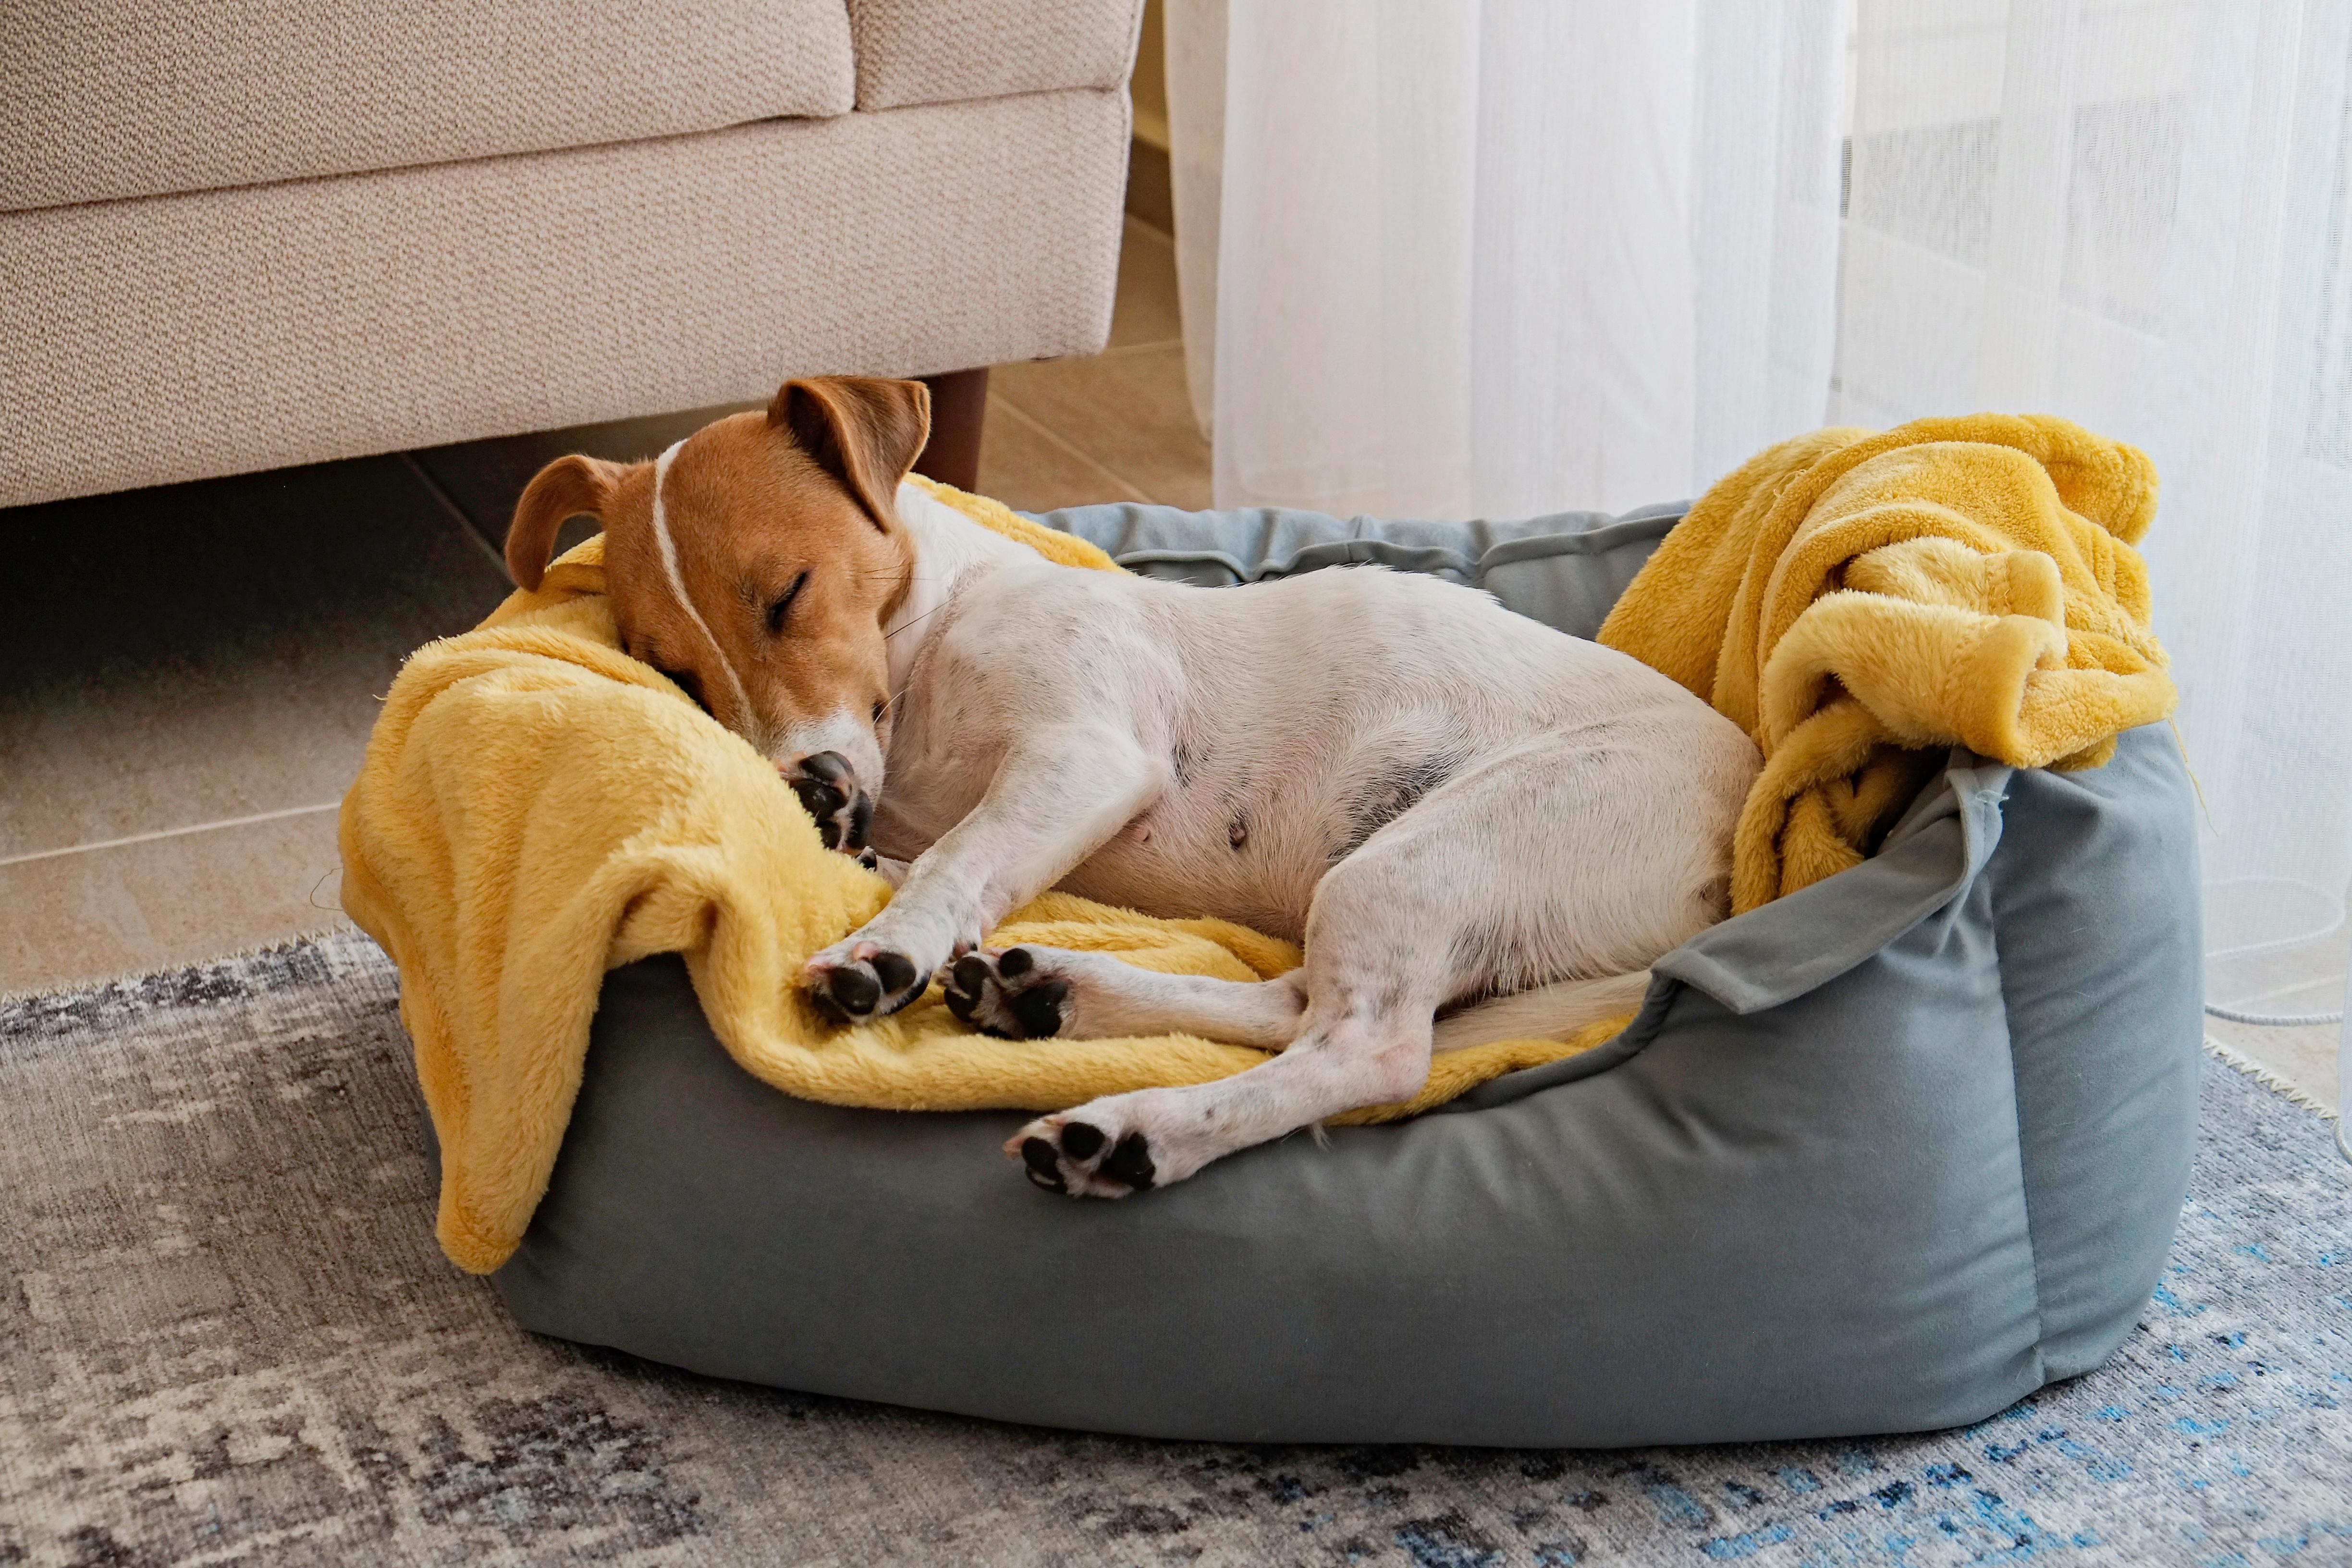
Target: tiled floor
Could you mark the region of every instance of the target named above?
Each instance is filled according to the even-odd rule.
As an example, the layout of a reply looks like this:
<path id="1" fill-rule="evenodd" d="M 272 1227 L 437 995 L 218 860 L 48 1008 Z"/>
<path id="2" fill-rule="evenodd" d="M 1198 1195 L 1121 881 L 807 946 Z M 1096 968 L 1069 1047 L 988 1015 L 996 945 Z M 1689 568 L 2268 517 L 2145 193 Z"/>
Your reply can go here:
<path id="1" fill-rule="evenodd" d="M 357 765 L 379 697 L 409 648 L 477 622 L 507 589 L 496 549 L 520 489 L 546 459 L 572 450 L 629 459 L 656 451 L 719 412 L 708 410 L 0 512 L 10 560 L 12 615 L 0 620 L 0 995 L 185 963 L 339 924 L 334 806 Z M 1171 244 L 1162 233 L 1129 219 L 1110 346 L 1093 359 L 999 366 L 993 374 L 980 488 L 1027 510 L 1118 498 L 1208 506 L 1211 455 L 1193 421 L 1185 388 Z M 2266 1029 L 2215 1023 L 2216 1037 L 2324 1103 L 2335 1104 L 2334 1028 Z"/>
<path id="2" fill-rule="evenodd" d="M 716 412 L 697 412 L 1 511 L 10 612 L 0 626 L 0 994 L 46 989 L 207 958 L 339 924 L 335 807 L 356 768 L 381 696 L 405 652 L 475 624 L 508 590 L 496 549 L 520 488 L 546 459 L 573 449 L 630 458 L 656 451 Z M 1209 456 L 1186 404 L 1171 246 L 1160 231 L 1129 222 L 1110 347 L 1097 359 L 1003 366 L 992 379 L 981 488 L 1024 510 L 1123 498 L 1207 504 Z"/>

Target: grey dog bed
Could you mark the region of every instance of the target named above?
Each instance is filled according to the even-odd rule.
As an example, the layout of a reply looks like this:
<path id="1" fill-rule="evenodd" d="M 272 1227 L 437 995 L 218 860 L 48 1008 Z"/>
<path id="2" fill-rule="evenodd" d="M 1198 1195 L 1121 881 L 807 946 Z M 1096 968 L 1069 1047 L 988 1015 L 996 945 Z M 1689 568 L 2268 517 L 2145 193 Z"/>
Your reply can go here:
<path id="1" fill-rule="evenodd" d="M 2190 791 L 2168 732 L 2127 732 L 2108 766 L 2079 773 L 2017 773 L 1958 752 L 1866 864 L 1704 933 L 1663 960 L 1643 1013 L 1620 1039 L 1583 1057 L 1505 1077 L 1414 1122 L 1293 1138 L 1222 1161 L 1190 1182 L 1120 1202 L 1075 1201 L 1034 1189 L 999 1151 L 1023 1113 L 902 1114 L 799 1102 L 756 1083 L 717 1044 L 675 955 L 639 962 L 607 976 L 576 1107 L 548 1194 L 496 1288 L 528 1328 L 734 1379 L 1058 1426 L 1200 1439 L 1596 1446 L 1780 1438 L 1940 1427 L 1976 1420 L 2108 1356 L 2147 1300 L 2168 1247 L 2191 1163 L 2200 1034 L 2199 899 Z M 1497 525 L 1349 521 L 1289 511 L 1202 514 L 1119 505 L 1048 514 L 1140 571 L 1215 584 L 1367 561 L 1453 575 L 1564 630 L 1588 637 L 1680 509 Z"/>

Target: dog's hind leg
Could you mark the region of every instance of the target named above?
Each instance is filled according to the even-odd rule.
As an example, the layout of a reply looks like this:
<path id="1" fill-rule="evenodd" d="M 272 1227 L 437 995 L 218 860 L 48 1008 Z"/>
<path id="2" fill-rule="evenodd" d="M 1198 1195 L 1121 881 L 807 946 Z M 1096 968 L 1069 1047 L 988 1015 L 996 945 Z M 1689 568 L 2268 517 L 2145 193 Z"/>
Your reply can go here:
<path id="1" fill-rule="evenodd" d="M 1180 1033 L 1272 1050 L 1287 1047 L 1299 1030 L 1306 1002 L 1302 970 L 1257 983 L 1150 971 L 1106 953 L 1040 946 L 969 952 L 950 965 L 943 981 L 947 1005 L 961 1018 L 985 1032 L 1015 1037 L 1103 1038 Z"/>
<path id="2" fill-rule="evenodd" d="M 1304 989 L 1306 1006 L 1284 1054 L 1231 1078 L 1190 1087 L 1153 1089 L 1113 1096 L 1032 1122 L 1007 1145 L 1038 1184 L 1080 1195 L 1114 1196 L 1185 1178 L 1213 1160 L 1344 1110 L 1409 1098 L 1427 1080 L 1435 1011 L 1451 991 L 1454 965 L 1452 930 L 1473 913 L 1450 871 L 1461 857 L 1435 836 L 1376 837 L 1327 874 L 1317 891 L 1307 931 L 1307 963 L 1285 980 Z"/>
<path id="3" fill-rule="evenodd" d="M 1302 983 L 1307 1003 L 1295 1040 L 1275 1059 L 1219 1081 L 1115 1095 L 1030 1123 L 1006 1145 L 1039 1184 L 1085 1195 L 1112 1196 L 1187 1177 L 1214 1159 L 1349 1110 L 1408 1100 L 1426 1083 L 1440 1005 L 1563 980 L 1633 974 L 1714 919 L 1742 779 L 1716 779 L 1640 754 L 1647 737 L 1638 729 L 1541 739 L 1501 754 L 1439 786 L 1341 860 L 1318 885 L 1307 928 Z"/>

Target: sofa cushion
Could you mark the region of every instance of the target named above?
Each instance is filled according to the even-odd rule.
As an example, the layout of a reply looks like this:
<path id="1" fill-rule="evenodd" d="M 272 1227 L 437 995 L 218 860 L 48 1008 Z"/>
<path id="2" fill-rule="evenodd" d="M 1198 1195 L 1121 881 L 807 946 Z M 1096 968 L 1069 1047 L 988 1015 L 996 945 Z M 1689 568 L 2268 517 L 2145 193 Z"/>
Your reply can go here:
<path id="1" fill-rule="evenodd" d="M 0 214 L 0 408 L 12 416 L 0 454 L 0 506 L 770 396 L 783 378 L 821 372 L 917 374 L 1098 350 L 1110 324 L 1127 150 L 1123 96 L 1077 89 L 869 114 L 764 121 L 698 134 L 157 198 Z"/>
<path id="2" fill-rule="evenodd" d="M 654 6 L 613 0 L 445 0 L 438 4 L 289 5 L 278 0 L 215 0 L 201 5 L 136 4 L 129 0 L 62 0 L 38 22 L 12 29 L 0 69 L 0 211 L 195 191 L 706 131 L 779 116 L 835 116 L 851 109 L 855 76 L 843 0 L 670 0 Z"/>
<path id="3" fill-rule="evenodd" d="M 1071 88 L 1124 87 L 1134 58 L 1141 16 L 1141 0 L 848 0 L 856 55 L 856 105 L 866 110 Z"/>

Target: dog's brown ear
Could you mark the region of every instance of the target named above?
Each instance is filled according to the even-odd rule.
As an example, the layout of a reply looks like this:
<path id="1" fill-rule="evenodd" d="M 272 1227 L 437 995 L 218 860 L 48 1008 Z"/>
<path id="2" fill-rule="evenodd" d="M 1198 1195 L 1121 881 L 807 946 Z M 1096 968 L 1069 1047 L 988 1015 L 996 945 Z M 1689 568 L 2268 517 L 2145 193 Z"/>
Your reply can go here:
<path id="1" fill-rule="evenodd" d="M 793 380 L 782 386 L 769 411 L 770 423 L 788 432 L 808 454 L 842 481 L 878 527 L 887 531 L 896 521 L 892 499 L 929 438 L 929 390 L 920 382 L 873 377 L 829 376 Z"/>
<path id="2" fill-rule="evenodd" d="M 551 462 L 533 478 L 520 498 L 505 544 L 505 558 L 511 578 L 523 589 L 535 591 L 541 584 L 561 525 L 572 517 L 583 514 L 601 515 L 611 500 L 618 470 L 617 465 L 572 454 Z"/>

